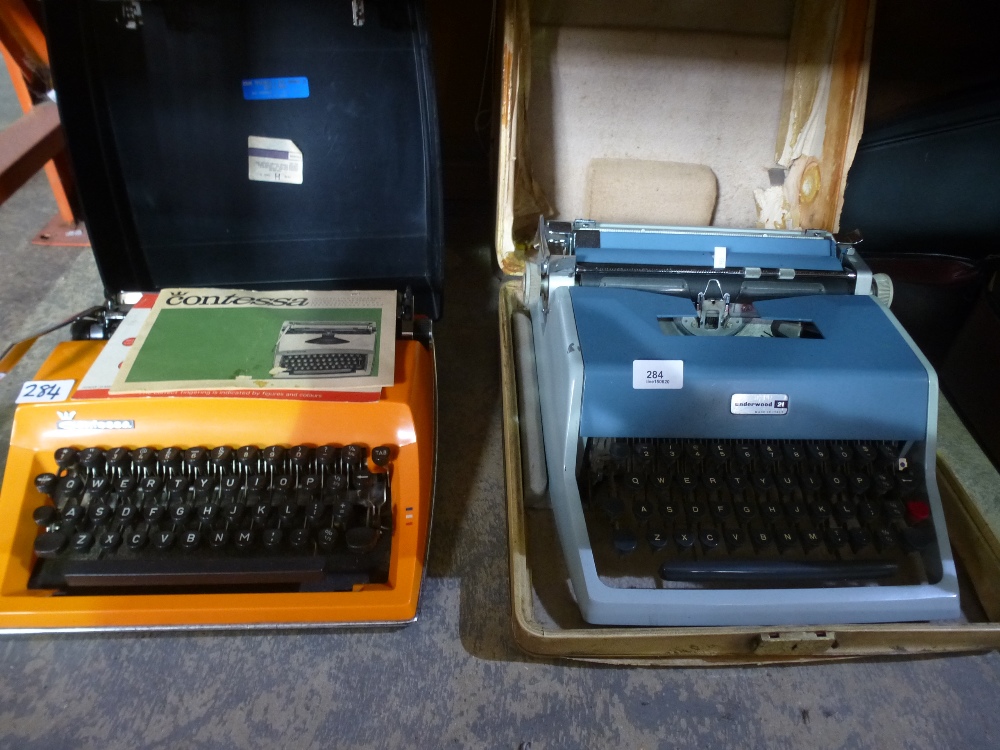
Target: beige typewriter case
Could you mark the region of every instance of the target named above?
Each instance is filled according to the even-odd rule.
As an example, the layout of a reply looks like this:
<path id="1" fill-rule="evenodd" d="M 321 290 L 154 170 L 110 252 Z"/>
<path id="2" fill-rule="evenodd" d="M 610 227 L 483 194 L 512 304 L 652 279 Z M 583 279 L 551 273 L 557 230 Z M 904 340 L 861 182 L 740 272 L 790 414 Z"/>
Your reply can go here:
<path id="1" fill-rule="evenodd" d="M 508 0 L 503 18 L 502 99 L 500 106 L 496 246 L 501 270 L 520 277 L 541 213 L 550 218 L 730 227 L 819 228 L 837 232 L 842 198 L 864 117 L 874 0 L 799 0 L 668 2 L 645 0 Z M 1000 520 L 1000 479 L 943 400 L 939 430 L 939 482 L 953 544 L 964 571 L 962 622 L 871 625 L 839 625 L 795 631 L 742 627 L 594 627 L 583 621 L 574 603 L 549 510 L 525 506 L 521 464 L 533 458 L 522 452 L 511 317 L 521 306 L 521 280 L 505 282 L 499 303 L 512 610 L 515 638 L 525 651 L 535 655 L 663 665 L 747 664 L 985 650 L 1000 647 Z"/>

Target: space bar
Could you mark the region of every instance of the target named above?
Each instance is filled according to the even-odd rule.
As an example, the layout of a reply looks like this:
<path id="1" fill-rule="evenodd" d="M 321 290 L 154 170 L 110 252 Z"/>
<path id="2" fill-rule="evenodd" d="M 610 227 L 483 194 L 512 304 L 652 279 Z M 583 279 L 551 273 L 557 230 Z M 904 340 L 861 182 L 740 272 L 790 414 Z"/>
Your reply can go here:
<path id="1" fill-rule="evenodd" d="M 257 558 L 219 558 L 215 559 L 195 558 L 75 560 L 66 562 L 62 572 L 67 587 L 76 588 L 101 587 L 214 586 L 260 584 L 302 583 L 323 580 L 325 559 L 321 557 L 261 557 Z"/>
<path id="2" fill-rule="evenodd" d="M 758 560 L 740 559 L 738 560 L 698 561 L 672 560 L 664 561 L 659 570 L 661 578 L 667 581 L 684 582 L 719 582 L 723 581 L 773 584 L 820 581 L 846 583 L 872 580 L 890 577 L 898 571 L 898 565 L 893 561 L 800 561 L 765 559 Z"/>

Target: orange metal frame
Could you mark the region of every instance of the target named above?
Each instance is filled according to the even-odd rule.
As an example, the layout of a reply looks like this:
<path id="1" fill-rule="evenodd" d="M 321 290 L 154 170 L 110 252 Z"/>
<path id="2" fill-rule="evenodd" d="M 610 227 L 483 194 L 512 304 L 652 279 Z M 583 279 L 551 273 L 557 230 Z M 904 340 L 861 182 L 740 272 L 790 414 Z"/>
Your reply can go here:
<path id="1" fill-rule="evenodd" d="M 228 398 L 111 397 L 93 400 L 72 399 L 58 404 L 22 404 L 17 409 L 4 483 L 0 497 L 0 553 L 0 630 L 94 629 L 223 627 L 406 623 L 415 619 L 428 542 L 432 501 L 436 439 L 436 388 L 433 351 L 416 341 L 397 341 L 395 385 L 384 389 L 380 401 L 360 403 Z M 54 469 L 53 451 L 62 446 L 150 446 L 324 444 L 339 442 L 398 446 L 392 472 L 393 539 L 388 583 L 362 585 L 349 592 L 66 595 L 27 588 L 34 561 L 33 543 L 38 531 L 31 517 L 34 509 L 48 500 L 34 488 L 34 476 Z M 67 342 L 59 345 L 37 375 L 37 380 L 73 380 L 78 383 L 101 349 L 102 342 Z M 68 420 L 132 420 L 135 428 L 123 432 L 60 430 L 57 423 Z"/>

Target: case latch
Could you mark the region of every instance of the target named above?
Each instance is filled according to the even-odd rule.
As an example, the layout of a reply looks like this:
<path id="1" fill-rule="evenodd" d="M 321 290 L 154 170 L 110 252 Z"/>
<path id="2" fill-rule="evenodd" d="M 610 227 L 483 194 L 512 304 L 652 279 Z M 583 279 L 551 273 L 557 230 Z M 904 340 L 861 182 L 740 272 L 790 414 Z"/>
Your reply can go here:
<path id="1" fill-rule="evenodd" d="M 809 655 L 823 653 L 837 646 L 836 633 L 828 631 L 784 631 L 778 632 L 761 633 L 757 636 L 753 649 L 755 654 L 772 656 L 780 656 Z"/>

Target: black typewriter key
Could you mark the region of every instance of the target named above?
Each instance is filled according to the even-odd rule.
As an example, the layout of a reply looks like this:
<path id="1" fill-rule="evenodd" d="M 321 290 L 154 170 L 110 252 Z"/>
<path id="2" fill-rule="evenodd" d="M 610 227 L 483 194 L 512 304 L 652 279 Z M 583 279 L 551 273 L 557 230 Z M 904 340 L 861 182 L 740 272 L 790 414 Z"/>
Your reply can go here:
<path id="1" fill-rule="evenodd" d="M 190 481 L 188 477 L 181 475 L 176 475 L 169 478 L 165 483 L 165 487 L 168 497 L 179 500 L 186 497 L 190 485 Z"/>
<path id="2" fill-rule="evenodd" d="M 230 475 L 222 477 L 220 484 L 220 491 L 223 498 L 232 498 L 239 492 L 242 487 L 242 481 L 241 477 Z"/>
<path id="3" fill-rule="evenodd" d="M 98 546 L 105 551 L 114 551 L 122 544 L 122 535 L 119 531 L 113 530 L 107 530 L 99 533 L 97 537 Z"/>
<path id="4" fill-rule="evenodd" d="M 303 445 L 297 445 L 289 449 L 288 456 L 292 466 L 301 471 L 306 468 L 309 463 L 311 463 L 313 451 L 310 447 Z"/>
<path id="5" fill-rule="evenodd" d="M 165 530 L 159 530 L 150 535 L 150 543 L 157 549 L 163 551 L 170 549 L 175 542 L 176 536 L 173 531 L 164 529 Z"/>
<path id="6" fill-rule="evenodd" d="M 69 535 L 61 531 L 48 531 L 40 534 L 34 541 L 34 551 L 39 557 L 46 558 L 56 557 L 66 546 L 69 540 Z"/>
<path id="7" fill-rule="evenodd" d="M 90 472 L 103 472 L 106 465 L 106 460 L 104 452 L 100 448 L 94 447 L 89 447 L 79 452 L 77 462 L 85 469 Z"/>
<path id="8" fill-rule="evenodd" d="M 834 443 L 830 448 L 830 453 L 835 464 L 844 465 L 849 464 L 853 458 L 853 451 L 850 445 L 846 443 Z"/>
<path id="9" fill-rule="evenodd" d="M 172 505 L 169 510 L 169 517 L 172 522 L 176 524 L 184 524 L 191 515 L 192 506 L 184 502 L 179 502 Z"/>
<path id="10" fill-rule="evenodd" d="M 752 477 L 752 486 L 759 492 L 766 492 L 774 487 L 774 480 L 771 474 L 765 471 L 755 471 Z"/>
<path id="11" fill-rule="evenodd" d="M 823 541 L 822 535 L 818 531 L 810 529 L 801 533 L 800 539 L 803 549 L 806 553 L 810 552 L 815 549 L 819 548 Z"/>
<path id="12" fill-rule="evenodd" d="M 88 515 L 92 524 L 98 526 L 108 522 L 113 516 L 112 508 L 108 505 L 102 502 L 92 502 L 88 508 Z"/>
<path id="13" fill-rule="evenodd" d="M 669 491 L 670 487 L 670 475 L 664 472 L 655 472 L 648 477 L 648 483 L 655 491 L 660 493 Z"/>
<path id="14" fill-rule="evenodd" d="M 331 490 L 338 491 L 346 489 L 347 485 L 347 478 L 341 474 L 336 474 L 327 479 L 327 487 Z"/>
<path id="15" fill-rule="evenodd" d="M 201 522 L 210 524 L 214 522 L 221 512 L 221 507 L 218 503 L 212 502 L 208 502 L 200 507 L 198 513 L 198 517 Z"/>
<path id="16" fill-rule="evenodd" d="M 825 484 L 823 480 L 819 475 L 813 474 L 805 474 L 800 477 L 800 485 L 804 492 L 811 493 L 815 493 L 823 491 L 825 488 Z"/>
<path id="17" fill-rule="evenodd" d="M 144 473 L 155 465 L 157 452 L 153 447 L 139 447 L 131 452 L 131 456 L 133 464 L 139 471 L 140 473 Z"/>
<path id="18" fill-rule="evenodd" d="M 693 494 L 700 484 L 700 477 L 697 473 L 689 472 L 684 472 L 677 475 L 678 486 L 688 495 Z"/>
<path id="19" fill-rule="evenodd" d="M 178 471 L 181 467 L 183 459 L 183 454 L 180 448 L 170 446 L 159 450 L 156 455 L 156 460 L 161 470 L 168 475 Z"/>
<path id="20" fill-rule="evenodd" d="M 679 503 L 665 496 L 659 503 L 659 513 L 664 520 L 669 521 L 679 519 L 681 515 L 681 507 Z"/>
<path id="21" fill-rule="evenodd" d="M 131 456 L 129 450 L 124 447 L 118 446 L 107 450 L 105 455 L 108 467 L 114 471 L 119 472 L 123 470 L 131 464 Z"/>
<path id="22" fill-rule="evenodd" d="M 657 552 L 666 548 L 669 542 L 667 535 L 662 528 L 651 528 L 647 530 L 646 539 L 652 551 Z"/>
<path id="23" fill-rule="evenodd" d="M 343 526 L 347 524 L 353 514 L 354 505 L 349 501 L 343 499 L 332 503 L 332 519 L 334 524 Z"/>
<path id="24" fill-rule="evenodd" d="M 254 503 L 251 509 L 251 515 L 254 521 L 263 523 L 270 517 L 272 510 L 272 506 L 270 501 L 261 501 Z"/>
<path id="25" fill-rule="evenodd" d="M 877 518 L 878 514 L 877 506 L 868 500 L 860 500 L 856 507 L 856 514 L 859 521 L 863 523 L 867 523 Z"/>
<path id="26" fill-rule="evenodd" d="M 838 472 L 833 472 L 826 475 L 826 484 L 827 488 L 830 492 L 837 493 L 845 491 L 849 488 L 848 480 L 844 475 Z"/>
<path id="27" fill-rule="evenodd" d="M 319 500 L 310 500 L 305 507 L 305 515 L 308 520 L 316 524 L 324 515 L 327 507 L 325 503 Z"/>
<path id="28" fill-rule="evenodd" d="M 359 465 L 366 460 L 367 454 L 367 450 L 364 446 L 357 444 L 352 444 L 347 446 L 343 450 L 343 457 L 345 461 L 354 466 Z"/>
<path id="29" fill-rule="evenodd" d="M 774 503 L 762 503 L 759 508 L 760 514 L 764 519 L 773 521 L 781 518 L 783 514 L 781 505 Z"/>
<path id="30" fill-rule="evenodd" d="M 264 547 L 269 552 L 273 552 L 281 548 L 281 544 L 284 540 L 285 536 L 281 529 L 264 529 L 260 534 L 260 540 Z"/>
<path id="31" fill-rule="evenodd" d="M 62 477 L 58 482 L 55 495 L 58 500 L 63 501 L 78 497 L 82 494 L 86 484 L 82 477 L 74 475 Z"/>
<path id="32" fill-rule="evenodd" d="M 872 482 L 876 494 L 880 496 L 888 494 L 895 488 L 896 484 L 892 474 L 885 471 L 878 471 L 872 475 Z"/>
<path id="33" fill-rule="evenodd" d="M 896 531 L 890 527 L 881 527 L 876 529 L 873 538 L 874 544 L 877 550 L 881 552 L 888 552 L 898 547 L 898 537 Z"/>
<path id="34" fill-rule="evenodd" d="M 665 442 L 658 445 L 658 453 L 660 458 L 666 465 L 670 465 L 676 463 L 680 457 L 681 453 L 681 449 L 679 444 L 675 442 Z"/>
<path id="35" fill-rule="evenodd" d="M 785 458 L 789 463 L 794 464 L 800 463 L 806 459 L 806 453 L 802 445 L 798 443 L 785 443 L 783 446 L 783 451 Z"/>
<path id="36" fill-rule="evenodd" d="M 146 522 L 150 524 L 156 524 L 158 523 L 167 517 L 167 507 L 159 504 L 150 504 L 145 507 L 143 516 Z"/>
<path id="37" fill-rule="evenodd" d="M 624 485 L 632 490 L 641 490 L 645 484 L 645 477 L 643 474 L 634 472 L 628 472 L 623 478 Z"/>
<path id="38" fill-rule="evenodd" d="M 871 485 L 871 479 L 865 474 L 857 472 L 852 472 L 848 477 L 848 483 L 852 491 L 857 495 L 862 495 L 867 492 Z"/>
<path id="39" fill-rule="evenodd" d="M 315 453 L 315 462 L 317 466 L 326 469 L 339 461 L 341 449 L 333 445 L 324 445 L 316 448 Z"/>
<path id="40" fill-rule="evenodd" d="M 776 531 L 773 536 L 777 549 L 782 553 L 798 545 L 799 540 L 799 536 L 796 530 L 789 528 L 783 528 Z"/>
<path id="41" fill-rule="evenodd" d="M 208 457 L 208 453 L 207 449 L 201 446 L 194 446 L 183 451 L 183 462 L 189 472 L 195 471 L 199 471 L 204 468 L 207 463 Z"/>
<path id="42" fill-rule="evenodd" d="M 294 477 L 287 475 L 280 475 L 273 478 L 272 489 L 278 493 L 286 494 L 296 487 Z"/>
<path id="43" fill-rule="evenodd" d="M 379 539 L 380 533 L 378 529 L 364 526 L 350 528 L 345 534 L 345 544 L 350 551 L 357 553 L 365 553 L 374 549 L 377 545 Z"/>
<path id="44" fill-rule="evenodd" d="M 71 548 L 78 553 L 85 553 L 89 551 L 93 545 L 94 541 L 94 536 L 92 532 L 88 531 L 84 532 L 76 532 L 72 534 L 69 543 Z"/>
<path id="45" fill-rule="evenodd" d="M 776 474 L 774 478 L 775 484 L 779 492 L 783 497 L 787 497 L 793 494 L 800 488 L 796 476 L 788 472 L 781 471 Z"/>
<path id="46" fill-rule="evenodd" d="M 705 516 L 707 512 L 707 503 L 696 501 L 692 501 L 685 504 L 685 511 L 686 515 L 689 520 L 697 520 Z"/>
<path id="47" fill-rule="evenodd" d="M 62 447 L 55 451 L 54 456 L 57 466 L 61 469 L 68 469 L 76 464 L 78 453 L 73 447 Z"/>
<path id="48" fill-rule="evenodd" d="M 855 519 L 855 506 L 854 502 L 841 500 L 833 503 L 833 513 L 836 520 L 841 523 L 846 523 Z"/>
<path id="49" fill-rule="evenodd" d="M 723 501 L 709 502 L 709 511 L 714 519 L 722 521 L 730 517 L 733 512 L 733 508 L 730 503 Z"/>
<path id="50" fill-rule="evenodd" d="M 717 530 L 713 529 L 702 529 L 699 533 L 699 540 L 703 549 L 706 553 L 710 552 L 718 547 L 720 542 L 720 536 Z"/>
<path id="51" fill-rule="evenodd" d="M 255 466 L 259 458 L 260 452 L 256 446 L 250 445 L 239 448 L 236 452 L 236 459 L 242 466 L 247 467 Z"/>
<path id="52" fill-rule="evenodd" d="M 738 473 L 728 476 L 727 483 L 730 490 L 735 493 L 741 493 L 750 487 L 750 480 L 743 474 Z"/>
<path id="53" fill-rule="evenodd" d="M 829 528 L 825 534 L 825 540 L 827 545 L 831 552 L 835 552 L 848 544 L 849 538 L 848 531 L 843 528 Z"/>
<path id="54" fill-rule="evenodd" d="M 751 543 L 755 551 L 762 552 L 766 550 L 772 545 L 773 541 L 771 533 L 765 529 L 759 526 L 750 528 L 749 535 Z"/>
<path id="55" fill-rule="evenodd" d="M 55 474 L 49 473 L 43 473 L 38 475 L 34 479 L 34 487 L 40 492 L 47 495 L 51 495 L 54 491 L 58 483 L 58 479 Z"/>
<path id="56" fill-rule="evenodd" d="M 111 481 L 106 476 L 93 476 L 87 480 L 86 489 L 86 493 L 92 498 L 101 498 L 109 494 L 112 487 Z"/>
<path id="57" fill-rule="evenodd" d="M 322 486 L 321 478 L 318 476 L 310 473 L 301 479 L 299 488 L 300 492 L 304 492 L 306 496 L 312 496 L 320 490 Z"/>
<path id="58" fill-rule="evenodd" d="M 820 522 L 828 520 L 830 518 L 832 511 L 832 506 L 828 503 L 824 501 L 809 503 L 809 513 L 813 520 Z"/>
<path id="59" fill-rule="evenodd" d="M 818 442 L 806 443 L 806 452 L 812 461 L 819 463 L 824 463 L 830 459 L 828 448 L 824 443 Z"/>
<path id="60" fill-rule="evenodd" d="M 197 530 L 187 530 L 179 533 L 179 542 L 181 549 L 188 551 L 192 551 L 198 548 L 201 543 L 201 532 Z"/>
<path id="61" fill-rule="evenodd" d="M 309 531 L 305 529 L 294 529 L 288 533 L 288 544 L 291 549 L 298 551 L 302 551 L 308 548 L 310 542 Z"/>
<path id="62" fill-rule="evenodd" d="M 723 538 L 729 552 L 736 552 L 744 548 L 747 542 L 747 534 L 743 530 L 736 528 L 726 528 L 723 533 Z"/>
<path id="63" fill-rule="evenodd" d="M 322 550 L 326 552 L 332 551 L 336 544 L 338 537 L 338 532 L 332 528 L 324 528 L 316 531 L 316 542 L 318 547 Z"/>
<path id="64" fill-rule="evenodd" d="M 873 444 L 865 442 L 861 442 L 854 445 L 854 453 L 857 460 L 864 464 L 870 464 L 877 460 L 878 456 L 877 448 Z"/>
<path id="65" fill-rule="evenodd" d="M 136 479 L 130 475 L 124 475 L 114 480 L 113 485 L 114 493 L 120 498 L 125 497 L 129 497 L 134 490 L 138 487 L 138 483 Z"/>
<path id="66" fill-rule="evenodd" d="M 872 536 L 871 532 L 863 528 L 853 528 L 848 531 L 849 542 L 852 550 L 856 553 L 860 552 L 872 545 Z"/>
<path id="67" fill-rule="evenodd" d="M 696 441 L 687 443 L 684 450 L 686 456 L 691 460 L 698 463 L 702 462 L 707 455 L 707 449 L 705 444 Z"/>
<path id="68" fill-rule="evenodd" d="M 299 514 L 299 506 L 297 502 L 293 500 L 283 501 L 279 506 L 278 511 L 279 518 L 284 522 L 289 523 Z"/>
<path id="69" fill-rule="evenodd" d="M 162 482 L 160 478 L 154 475 L 155 476 L 147 476 L 142 478 L 139 483 L 138 490 L 145 496 L 155 496 L 160 490 L 162 486 Z"/>
<path id="70" fill-rule="evenodd" d="M 633 460 L 633 466 L 648 467 L 652 465 L 655 455 L 654 445 L 644 442 L 634 444 L 632 448 Z"/>
<path id="71" fill-rule="evenodd" d="M 729 444 L 718 442 L 714 442 L 709 445 L 708 449 L 710 460 L 714 463 L 719 464 L 727 462 L 731 457 L 731 452 Z"/>
<path id="72" fill-rule="evenodd" d="M 371 452 L 372 461 L 378 466 L 384 468 L 388 465 L 391 457 L 391 450 L 389 446 L 384 445 L 373 448 Z"/>
<path id="73" fill-rule="evenodd" d="M 756 506 L 752 503 L 739 501 L 733 504 L 734 511 L 738 519 L 745 522 L 753 519 L 757 514 Z"/>
<path id="74" fill-rule="evenodd" d="M 652 517 L 654 510 L 653 503 L 643 500 L 636 500 L 633 505 L 633 514 L 638 521 L 647 521 Z"/>
<path id="75" fill-rule="evenodd" d="M 754 461 L 756 457 L 756 452 L 753 445 L 748 444 L 740 444 L 735 447 L 733 453 L 737 462 L 745 466 L 750 466 Z"/>
<path id="76" fill-rule="evenodd" d="M 209 459 L 211 464 L 221 469 L 229 468 L 232 464 L 234 459 L 234 452 L 232 448 L 228 446 L 217 446 L 209 451 Z"/>
<path id="77" fill-rule="evenodd" d="M 222 549 L 228 544 L 230 537 L 230 532 L 226 529 L 217 529 L 209 532 L 207 540 L 210 548 L 217 549 Z"/>
<path id="78" fill-rule="evenodd" d="M 193 480 L 192 485 L 197 497 L 205 497 L 210 496 L 218 485 L 218 477 L 210 475 L 199 475 Z"/>
<path id="79" fill-rule="evenodd" d="M 61 514 L 62 522 L 71 526 L 74 526 L 83 521 L 86 515 L 85 509 L 81 505 L 73 503 L 64 507 Z"/>
<path id="80" fill-rule="evenodd" d="M 266 477 L 262 475 L 252 475 L 247 479 L 246 488 L 248 495 L 254 496 L 258 496 L 258 497 L 268 489 L 268 481 Z"/>
<path id="81" fill-rule="evenodd" d="M 148 540 L 147 530 L 144 528 L 137 528 L 130 531 L 126 536 L 126 545 L 131 551 L 136 552 L 142 549 L 146 544 Z"/>
<path id="82" fill-rule="evenodd" d="M 233 537 L 234 546 L 241 551 L 245 551 L 250 549 L 254 546 L 256 539 L 256 531 L 253 529 L 241 529 L 234 532 Z"/>
<path id="83" fill-rule="evenodd" d="M 791 502 L 785 505 L 785 514 L 789 521 L 796 523 L 807 516 L 807 508 L 804 503 L 796 502 Z"/>
<path id="84" fill-rule="evenodd" d="M 897 444 L 892 442 L 885 442 L 878 444 L 877 450 L 885 459 L 893 463 L 895 463 L 899 456 L 899 448 Z"/>
<path id="85" fill-rule="evenodd" d="M 677 530 L 674 534 L 674 541 L 679 550 L 684 551 L 691 549 L 694 545 L 695 541 L 695 535 L 693 532 L 686 530 Z"/>
<path id="86" fill-rule="evenodd" d="M 887 500 L 882 503 L 882 512 L 884 517 L 888 520 L 896 520 L 904 518 L 904 510 L 903 505 L 900 501 L 894 500 Z"/>
<path id="87" fill-rule="evenodd" d="M 917 480 L 912 471 L 906 469 L 899 472 L 896 476 L 896 482 L 901 495 L 906 495 L 917 489 L 918 484 Z"/>
<path id="88" fill-rule="evenodd" d="M 707 472 L 702 477 L 702 482 L 705 488 L 710 492 L 716 492 L 723 489 L 725 487 L 724 478 L 722 475 L 716 472 Z"/>
<path id="89" fill-rule="evenodd" d="M 618 555 L 625 555 L 630 554 L 638 548 L 638 539 L 634 531 L 628 528 L 621 527 L 614 529 L 612 536 L 613 545 Z M 348 544 L 350 537 L 350 532 L 348 532 Z"/>
<path id="90" fill-rule="evenodd" d="M 56 522 L 59 516 L 58 511 L 54 506 L 48 505 L 44 505 L 35 509 L 32 516 L 33 520 L 38 527 L 46 527 Z"/>
<path id="91" fill-rule="evenodd" d="M 766 465 L 772 464 L 778 461 L 781 455 L 781 450 L 779 444 L 773 442 L 765 441 L 760 444 L 758 450 L 758 455 L 762 462 Z"/>
<path id="92" fill-rule="evenodd" d="M 237 523 L 242 520 L 246 510 L 246 505 L 241 502 L 231 502 L 225 504 L 223 508 L 223 514 L 226 520 L 232 523 Z"/>

